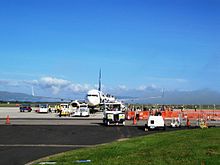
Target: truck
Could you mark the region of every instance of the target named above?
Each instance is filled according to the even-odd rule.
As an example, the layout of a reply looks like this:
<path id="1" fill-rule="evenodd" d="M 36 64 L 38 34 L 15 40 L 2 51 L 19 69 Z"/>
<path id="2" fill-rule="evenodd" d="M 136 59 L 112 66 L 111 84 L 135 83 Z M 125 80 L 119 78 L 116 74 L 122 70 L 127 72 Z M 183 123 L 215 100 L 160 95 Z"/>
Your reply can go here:
<path id="1" fill-rule="evenodd" d="M 170 126 L 174 128 L 182 127 L 181 126 L 181 119 L 179 118 L 172 118 Z"/>
<path id="2" fill-rule="evenodd" d="M 150 115 L 148 119 L 146 124 L 145 125 L 145 131 L 148 131 L 154 129 L 164 129 L 165 131 L 166 126 L 164 120 L 162 116 L 158 116 Z"/>
<path id="3" fill-rule="evenodd" d="M 60 115 L 59 113 L 60 118 L 62 116 L 70 116 L 71 112 L 70 114 L 69 104 L 65 103 L 61 103 L 63 104 L 60 104 L 60 113 L 59 111 Z"/>
<path id="4" fill-rule="evenodd" d="M 122 106 L 121 102 L 120 102 L 114 101 L 116 102 L 109 102 L 103 103 L 101 108 L 103 111 L 103 124 L 107 126 L 112 125 L 123 125 L 124 127 L 125 123 L 125 112 L 122 111 Z"/>
<path id="5" fill-rule="evenodd" d="M 91 116 L 90 115 L 90 111 L 87 103 L 83 101 L 82 101 L 74 100 L 76 101 L 72 101 L 70 104 L 70 107 L 69 108 L 71 112 L 71 116 L 87 117 Z"/>

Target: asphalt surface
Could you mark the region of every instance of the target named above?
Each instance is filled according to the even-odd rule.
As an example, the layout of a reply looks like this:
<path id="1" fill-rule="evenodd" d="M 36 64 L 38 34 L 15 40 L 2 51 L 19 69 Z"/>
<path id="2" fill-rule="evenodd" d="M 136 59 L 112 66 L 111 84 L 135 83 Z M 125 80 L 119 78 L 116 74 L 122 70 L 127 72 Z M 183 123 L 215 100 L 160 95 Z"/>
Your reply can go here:
<path id="1" fill-rule="evenodd" d="M 151 134 L 159 131 L 155 131 L 145 132 L 143 127 L 146 121 L 137 121 L 137 125 L 133 126 L 133 121 L 126 121 L 126 126 L 114 126 L 106 127 L 102 125 L 102 114 L 96 114 L 92 115 L 88 118 L 70 118 L 66 117 L 60 118 L 54 113 L 44 114 L 39 114 L 34 112 L 28 113 L 20 113 L 17 108 L 0 108 L 0 165 L 22 165 L 37 159 L 50 155 L 62 152 L 79 148 L 87 147 L 91 147 L 97 144 L 107 143 L 114 141 L 118 139 L 127 138 L 137 136 Z M 10 124 L 6 126 L 6 117 L 8 114 L 10 117 Z M 168 128 L 167 131 L 176 130 Z M 167 121 L 168 123 L 171 121 Z"/>
<path id="2" fill-rule="evenodd" d="M 22 165 L 34 160 L 53 154 L 78 148 L 86 147 L 90 147 L 94 145 L 99 144 L 106 143 L 114 141 L 118 139 L 132 137 L 147 134 L 141 128 L 137 127 L 124 126 L 111 127 L 107 127 L 100 125 L 95 126 L 77 125 L 72 125 L 68 126 L 62 125 L 63 126 L 45 125 L 34 126 L 10 125 L 0 125 L 0 164 L 15 165 Z"/>

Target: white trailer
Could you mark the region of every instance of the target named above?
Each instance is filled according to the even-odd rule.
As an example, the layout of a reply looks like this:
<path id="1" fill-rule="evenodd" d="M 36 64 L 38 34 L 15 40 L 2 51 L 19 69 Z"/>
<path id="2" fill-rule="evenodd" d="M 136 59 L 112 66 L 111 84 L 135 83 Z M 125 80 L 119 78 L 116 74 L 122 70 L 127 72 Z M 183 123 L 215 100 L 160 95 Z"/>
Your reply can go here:
<path id="1" fill-rule="evenodd" d="M 154 116 L 150 115 L 147 121 L 147 124 L 145 124 L 145 131 L 147 131 L 153 129 L 160 129 L 160 128 L 165 130 L 166 127 L 165 124 L 164 120 L 162 116 Z"/>

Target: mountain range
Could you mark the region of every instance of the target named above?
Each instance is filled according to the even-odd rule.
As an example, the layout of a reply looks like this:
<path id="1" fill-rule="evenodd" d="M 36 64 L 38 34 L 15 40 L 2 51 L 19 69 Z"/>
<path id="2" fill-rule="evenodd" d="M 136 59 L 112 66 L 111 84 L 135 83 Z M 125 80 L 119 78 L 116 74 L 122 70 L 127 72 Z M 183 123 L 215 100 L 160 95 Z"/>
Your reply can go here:
<path id="1" fill-rule="evenodd" d="M 120 99 L 125 100 L 125 102 L 134 103 L 140 103 L 161 104 L 220 104 L 220 92 L 215 91 L 208 89 L 201 89 L 203 90 L 187 91 L 180 91 L 176 90 L 172 91 L 165 91 L 163 95 L 161 93 L 161 91 L 155 91 L 151 90 L 145 91 L 141 91 L 133 90 L 125 91 L 119 95 L 119 93 L 116 94 L 117 98 Z M 43 101 L 47 102 L 60 101 L 62 100 L 58 99 L 45 98 L 22 93 L 16 93 L 4 91 L 0 91 L 0 100 L 3 101 L 24 101 L 39 102 Z M 160 96 L 158 95 L 162 96 L 160 98 L 153 98 L 153 96 Z"/>

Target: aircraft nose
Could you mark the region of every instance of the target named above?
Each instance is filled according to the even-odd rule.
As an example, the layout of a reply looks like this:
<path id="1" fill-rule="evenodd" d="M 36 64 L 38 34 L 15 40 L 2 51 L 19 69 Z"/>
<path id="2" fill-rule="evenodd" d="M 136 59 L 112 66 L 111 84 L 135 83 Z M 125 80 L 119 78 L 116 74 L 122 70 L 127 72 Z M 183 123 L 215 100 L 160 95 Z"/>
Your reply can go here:
<path id="1" fill-rule="evenodd" d="M 98 105 L 99 103 L 99 101 L 95 98 L 91 97 L 87 97 L 87 98 L 89 105 L 94 106 Z"/>

